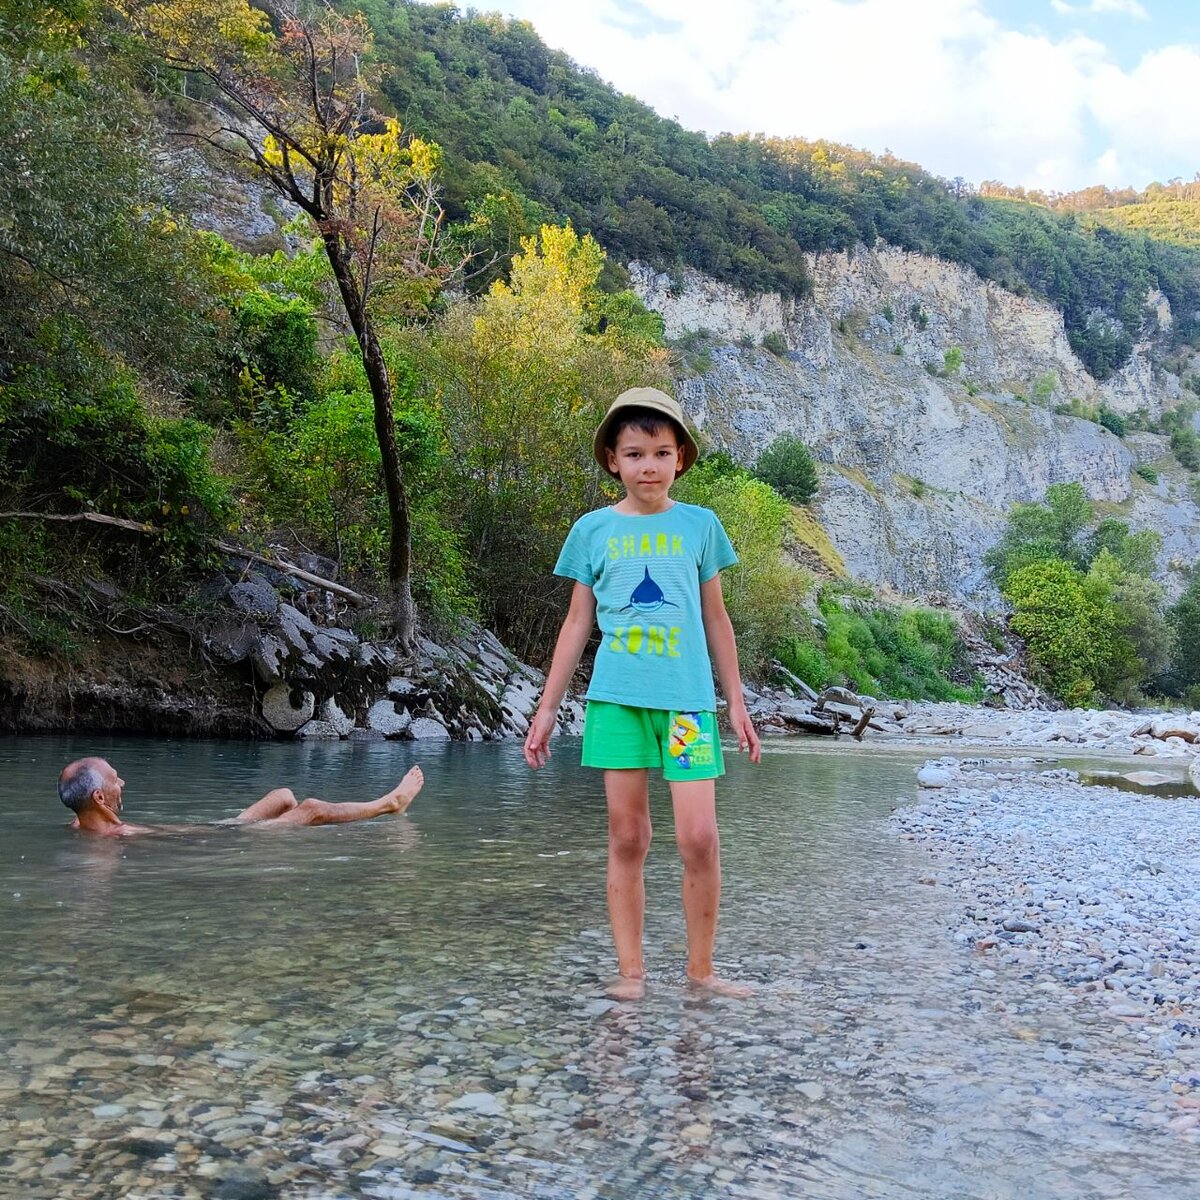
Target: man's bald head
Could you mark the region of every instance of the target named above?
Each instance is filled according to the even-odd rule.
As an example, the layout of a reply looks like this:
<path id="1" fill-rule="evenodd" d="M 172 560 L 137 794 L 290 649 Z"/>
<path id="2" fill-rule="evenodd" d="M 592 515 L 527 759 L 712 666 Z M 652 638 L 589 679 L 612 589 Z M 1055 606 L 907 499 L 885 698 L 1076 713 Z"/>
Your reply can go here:
<path id="1" fill-rule="evenodd" d="M 103 792 L 116 777 L 116 772 L 105 759 L 94 757 L 88 757 L 71 762 L 59 775 L 58 792 L 61 800 L 66 806 L 77 814 L 90 803 L 95 792 Z"/>

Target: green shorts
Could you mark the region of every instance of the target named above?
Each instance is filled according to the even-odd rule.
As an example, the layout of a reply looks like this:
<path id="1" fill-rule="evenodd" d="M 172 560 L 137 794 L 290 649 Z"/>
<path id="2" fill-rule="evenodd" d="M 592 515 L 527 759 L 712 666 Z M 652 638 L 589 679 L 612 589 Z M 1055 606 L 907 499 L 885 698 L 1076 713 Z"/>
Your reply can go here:
<path id="1" fill-rule="evenodd" d="M 605 769 L 633 769 L 661 767 L 666 781 L 715 780 L 725 773 L 714 711 L 686 712 L 651 709 L 591 700 L 587 704 L 582 751 L 582 765 Z"/>

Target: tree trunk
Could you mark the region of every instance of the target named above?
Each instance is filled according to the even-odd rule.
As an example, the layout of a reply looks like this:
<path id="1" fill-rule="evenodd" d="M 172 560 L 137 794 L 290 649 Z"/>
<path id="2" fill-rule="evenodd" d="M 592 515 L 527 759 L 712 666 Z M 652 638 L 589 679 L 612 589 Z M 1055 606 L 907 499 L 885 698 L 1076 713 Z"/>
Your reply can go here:
<path id="1" fill-rule="evenodd" d="M 386 363 L 347 254 L 335 232 L 323 233 L 323 242 L 348 316 L 357 339 L 374 404 L 374 426 L 380 450 L 387 500 L 390 531 L 388 582 L 394 632 L 398 642 L 410 648 L 415 638 L 416 613 L 411 587 L 411 522 L 395 431 L 392 385 Z"/>

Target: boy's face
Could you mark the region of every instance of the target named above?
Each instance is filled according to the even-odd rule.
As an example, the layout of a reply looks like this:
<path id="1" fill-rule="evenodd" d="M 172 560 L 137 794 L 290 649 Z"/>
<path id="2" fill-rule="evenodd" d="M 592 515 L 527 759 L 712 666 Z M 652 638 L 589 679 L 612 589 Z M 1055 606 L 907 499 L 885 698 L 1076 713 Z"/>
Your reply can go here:
<path id="1" fill-rule="evenodd" d="M 665 423 L 649 434 L 634 426 L 627 426 L 618 433 L 615 448 L 606 451 L 609 471 L 618 476 L 629 497 L 641 506 L 652 508 L 664 502 L 677 475 L 683 469 L 684 453 L 670 424 Z"/>

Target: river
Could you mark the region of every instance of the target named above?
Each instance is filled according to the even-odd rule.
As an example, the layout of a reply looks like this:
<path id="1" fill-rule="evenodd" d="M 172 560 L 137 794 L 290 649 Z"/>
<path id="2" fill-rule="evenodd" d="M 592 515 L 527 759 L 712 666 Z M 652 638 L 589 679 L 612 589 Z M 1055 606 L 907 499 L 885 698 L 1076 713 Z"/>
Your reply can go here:
<path id="1" fill-rule="evenodd" d="M 1195 1150 L 1130 1115 L 1153 1090 L 1153 1061 L 1113 1042 L 1112 1019 L 1069 994 L 975 955 L 949 934 L 962 902 L 928 879 L 929 854 L 897 837 L 886 817 L 930 751 L 797 739 L 769 741 L 761 766 L 734 760 L 719 793 L 725 878 L 718 967 L 756 987 L 750 1001 L 702 999 L 684 987 L 679 877 L 665 789 L 654 792 L 655 839 L 647 872 L 649 993 L 640 1004 L 612 1006 L 603 993 L 612 961 L 604 903 L 604 812 L 598 776 L 577 768 L 577 743 L 561 739 L 546 770 L 531 775 L 515 745 L 271 744 L 12 737 L 0 740 L 0 914 L 0 1191 L 34 1200 L 119 1197 L 448 1197 L 688 1197 L 1002 1200 L 1191 1196 Z M 333 801 L 374 798 L 420 757 L 428 783 L 406 816 L 359 824 L 282 832 L 207 827 L 186 834 L 118 841 L 73 834 L 53 788 L 59 767 L 82 752 L 105 753 L 126 779 L 126 817 L 137 822 L 217 821 L 277 784 Z"/>

